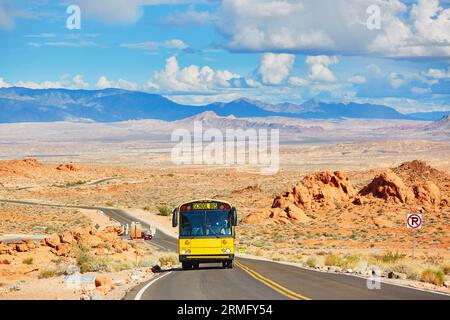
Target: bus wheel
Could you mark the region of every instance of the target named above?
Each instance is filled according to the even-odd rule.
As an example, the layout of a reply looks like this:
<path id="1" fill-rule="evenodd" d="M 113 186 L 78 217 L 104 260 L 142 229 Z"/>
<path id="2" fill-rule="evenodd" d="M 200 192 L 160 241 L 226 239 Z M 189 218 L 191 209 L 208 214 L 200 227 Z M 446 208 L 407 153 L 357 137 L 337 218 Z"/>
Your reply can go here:
<path id="1" fill-rule="evenodd" d="M 227 266 L 226 267 L 230 269 L 234 268 L 233 267 L 233 260 L 228 260 L 227 262 Z"/>
<path id="2" fill-rule="evenodd" d="M 186 262 L 182 262 L 182 269 L 184 270 L 188 270 L 192 268 L 192 265 L 190 263 Z"/>
<path id="3" fill-rule="evenodd" d="M 199 263 L 194 263 L 193 266 L 194 269 L 199 269 Z"/>

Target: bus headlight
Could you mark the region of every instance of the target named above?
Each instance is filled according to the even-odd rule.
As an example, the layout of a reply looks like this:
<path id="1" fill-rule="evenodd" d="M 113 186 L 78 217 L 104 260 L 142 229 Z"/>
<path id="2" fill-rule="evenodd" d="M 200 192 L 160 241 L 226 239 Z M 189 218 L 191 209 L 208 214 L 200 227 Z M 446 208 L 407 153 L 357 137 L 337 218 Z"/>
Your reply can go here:
<path id="1" fill-rule="evenodd" d="M 231 251 L 230 248 L 227 248 L 226 251 L 228 253 L 232 252 Z"/>
<path id="2" fill-rule="evenodd" d="M 186 254 L 186 250 L 184 249 L 183 248 L 181 252 L 183 253 L 181 254 Z"/>

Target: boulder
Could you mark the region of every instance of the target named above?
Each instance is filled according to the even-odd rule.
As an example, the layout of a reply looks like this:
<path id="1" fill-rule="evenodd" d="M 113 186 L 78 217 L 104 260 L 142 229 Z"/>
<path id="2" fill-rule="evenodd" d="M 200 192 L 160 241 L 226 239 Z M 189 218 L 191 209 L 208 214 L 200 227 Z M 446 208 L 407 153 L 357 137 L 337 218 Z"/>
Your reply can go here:
<path id="1" fill-rule="evenodd" d="M 422 204 L 436 206 L 440 204 L 441 200 L 441 193 L 439 188 L 437 185 L 430 181 L 425 181 L 424 183 L 415 185 L 414 184 L 413 189 L 414 195 L 417 201 Z"/>
<path id="2" fill-rule="evenodd" d="M 414 199 L 414 195 L 411 189 L 406 186 L 402 180 L 395 173 L 389 170 L 378 175 L 366 186 L 359 192 L 359 195 L 364 196 L 371 196 L 384 199 L 386 202 L 403 203 L 410 203 Z"/>
<path id="3" fill-rule="evenodd" d="M 61 243 L 60 238 L 58 234 L 55 233 L 50 236 L 46 238 L 45 239 L 45 243 L 49 246 L 53 248 L 55 248 Z"/>
<path id="4" fill-rule="evenodd" d="M 1 243 L 0 244 L 0 254 L 7 254 L 11 255 L 14 254 L 14 248 L 11 247 L 5 244 Z"/>
<path id="5" fill-rule="evenodd" d="M 29 249 L 27 245 L 28 244 L 21 242 L 23 243 L 19 243 L 15 244 L 15 250 L 18 252 L 25 252 L 29 251 Z"/>
<path id="6" fill-rule="evenodd" d="M 64 231 L 60 236 L 60 240 L 62 243 L 71 244 L 75 241 L 75 240 L 71 232 L 68 231 Z"/>
<path id="7" fill-rule="evenodd" d="M 67 256 L 69 255 L 71 250 L 71 246 L 69 244 L 65 243 L 61 243 L 56 246 L 56 248 L 51 248 L 51 252 L 58 256 Z"/>
<path id="8" fill-rule="evenodd" d="M 32 250 L 36 248 L 36 245 L 33 239 L 23 239 L 22 242 L 26 244 L 29 250 Z"/>
<path id="9" fill-rule="evenodd" d="M 95 282 L 96 290 L 97 291 L 101 293 L 104 296 L 111 291 L 114 287 L 113 282 L 108 278 L 104 276 L 96 276 Z"/>
<path id="10" fill-rule="evenodd" d="M 78 165 L 69 163 L 71 164 L 61 164 L 56 167 L 56 170 L 61 171 L 79 171 L 81 169 Z"/>

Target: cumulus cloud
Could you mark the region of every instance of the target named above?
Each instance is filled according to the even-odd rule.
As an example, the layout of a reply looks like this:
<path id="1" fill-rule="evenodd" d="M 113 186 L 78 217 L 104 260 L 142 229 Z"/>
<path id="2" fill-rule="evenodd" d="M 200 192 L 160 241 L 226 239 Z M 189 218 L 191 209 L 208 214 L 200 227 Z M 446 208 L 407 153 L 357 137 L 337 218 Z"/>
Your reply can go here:
<path id="1" fill-rule="evenodd" d="M 295 55 L 289 54 L 281 54 L 267 53 L 262 56 L 261 63 L 259 70 L 259 74 L 261 75 L 261 79 L 264 84 L 277 85 L 281 83 L 287 79 L 295 61 Z"/>
<path id="2" fill-rule="evenodd" d="M 239 83 L 235 81 L 240 80 L 241 76 L 226 70 L 213 70 L 211 67 L 207 66 L 200 67 L 196 65 L 192 65 L 182 68 L 181 69 L 175 56 L 171 56 L 166 60 L 166 64 L 163 70 L 155 72 L 150 80 L 147 84 L 147 87 L 160 91 L 177 92 L 203 92 L 207 93 L 220 88 L 227 88 L 232 87 Z"/>
<path id="3" fill-rule="evenodd" d="M 112 81 L 110 80 L 105 76 L 101 76 L 97 82 L 96 87 L 100 89 L 113 88 L 115 88 L 127 90 L 137 90 L 139 89 L 139 85 L 133 82 L 127 81 L 129 80 L 120 79 L 116 81 Z"/>
<path id="4" fill-rule="evenodd" d="M 217 27 L 228 40 L 227 46 L 232 50 L 241 51 L 282 51 L 322 54 L 333 54 L 338 53 L 362 55 L 367 54 L 375 54 L 392 57 L 430 57 L 450 57 L 450 9 L 441 7 L 438 0 L 420 0 L 415 4 L 399 0 L 332 0 L 310 1 L 306 0 L 288 1 L 262 0 L 224 0 L 218 14 Z M 380 30 L 369 29 L 367 25 L 370 16 L 367 12 L 367 8 L 373 4 L 380 8 Z"/>
<path id="5" fill-rule="evenodd" d="M 328 67 L 328 66 L 337 64 L 339 61 L 337 57 L 331 56 L 320 55 L 318 56 L 307 56 L 306 63 L 309 65 L 310 71 L 308 76 L 311 80 L 321 82 L 333 82 L 337 80 L 335 76 L 332 72 Z"/>
<path id="6" fill-rule="evenodd" d="M 3 77 L 0 77 L 0 88 L 7 88 L 12 86 L 12 85 L 5 81 Z"/>

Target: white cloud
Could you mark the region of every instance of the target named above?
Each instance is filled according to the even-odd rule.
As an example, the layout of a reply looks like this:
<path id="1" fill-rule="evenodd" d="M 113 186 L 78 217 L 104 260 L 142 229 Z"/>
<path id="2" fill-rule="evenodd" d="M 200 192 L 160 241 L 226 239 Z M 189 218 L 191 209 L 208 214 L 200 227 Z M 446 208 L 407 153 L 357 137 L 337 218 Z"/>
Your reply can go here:
<path id="1" fill-rule="evenodd" d="M 196 11 L 194 6 L 190 5 L 187 11 L 181 12 L 177 12 L 164 18 L 163 21 L 164 24 L 172 26 L 182 26 L 203 25 L 208 23 L 213 20 L 213 15 L 207 11 Z"/>
<path id="2" fill-rule="evenodd" d="M 228 48 L 239 51 L 295 51 L 303 53 L 326 54 L 344 53 L 349 54 L 377 54 L 381 56 L 400 57 L 427 57 L 431 56 L 442 57 L 450 57 L 450 8 L 439 7 L 439 0 L 420 0 L 412 6 L 410 1 L 392 0 L 331 0 L 311 1 L 307 0 L 289 1 L 261 0 L 224 0 L 218 14 L 217 25 L 222 34 L 228 39 Z M 372 5 L 380 6 L 381 30 L 371 30 L 366 26 L 369 15 L 365 10 Z"/>
<path id="3" fill-rule="evenodd" d="M 261 63 L 259 70 L 263 84 L 276 85 L 281 83 L 287 79 L 295 61 L 295 55 L 289 54 L 279 54 L 267 53 L 262 56 Z"/>
<path id="4" fill-rule="evenodd" d="M 403 75 L 393 72 L 391 72 L 388 77 L 388 80 L 391 86 L 396 89 L 403 85 L 407 82 L 407 80 Z"/>
<path id="5" fill-rule="evenodd" d="M 122 47 L 130 49 L 140 49 L 144 50 L 155 51 L 162 47 L 164 48 L 173 49 L 181 49 L 179 50 L 185 49 L 190 47 L 186 44 L 186 43 L 179 39 L 171 39 L 163 42 L 151 42 L 153 41 L 134 43 L 126 43 L 119 45 Z"/>
<path id="6" fill-rule="evenodd" d="M 72 78 L 70 78 L 66 75 L 61 77 L 59 81 L 45 81 L 41 82 L 25 81 L 21 80 L 13 85 L 19 87 L 24 87 L 34 89 L 43 89 L 56 88 L 79 89 L 88 89 L 90 85 L 83 81 L 83 75 L 76 75 Z"/>
<path id="7" fill-rule="evenodd" d="M 164 45 L 169 48 L 184 49 L 188 48 L 189 46 L 181 40 L 179 39 L 171 39 L 173 40 L 168 40 L 164 42 Z"/>
<path id="8" fill-rule="evenodd" d="M 12 86 L 12 85 L 5 81 L 3 77 L 0 77 L 0 88 L 7 88 Z"/>
<path id="9" fill-rule="evenodd" d="M 101 47 L 101 45 L 95 42 L 91 41 L 86 41 L 82 40 L 82 41 L 73 42 L 67 41 L 59 41 L 39 42 L 29 42 L 28 45 L 35 47 L 45 46 L 66 47 Z"/>
<path id="10" fill-rule="evenodd" d="M 194 2 L 196 1 L 182 0 L 125 0 L 127 1 L 119 0 L 98 0 L 94 1 L 90 0 L 73 0 L 72 3 L 77 4 L 82 8 L 82 14 L 88 16 L 86 17 L 94 18 L 107 23 L 111 23 L 128 24 L 136 22 L 141 18 L 143 12 L 142 9 L 143 6 L 152 6 L 162 4 L 176 4 L 190 2 Z"/>
<path id="11" fill-rule="evenodd" d="M 296 76 L 293 76 L 288 79 L 289 84 L 290 84 L 294 86 L 305 86 L 309 84 L 310 83 L 306 80 Z"/>
<path id="12" fill-rule="evenodd" d="M 310 72 L 308 76 L 311 80 L 315 81 L 324 82 L 333 82 L 337 80 L 335 76 L 332 72 L 328 67 L 330 65 L 334 65 L 339 62 L 338 57 L 333 56 L 318 55 L 320 56 L 307 56 L 306 61 L 310 68 Z"/>
<path id="13" fill-rule="evenodd" d="M 442 79 L 450 79 L 450 67 L 448 70 L 429 68 L 425 75 L 430 78 L 441 80 Z"/>
<path id="14" fill-rule="evenodd" d="M 362 84 L 366 83 L 367 79 L 363 76 L 359 75 L 357 75 L 350 77 L 348 80 L 348 82 L 355 84 Z"/>
<path id="15" fill-rule="evenodd" d="M 236 74 L 226 70 L 214 70 L 208 66 L 200 67 L 196 65 L 192 65 L 182 68 L 179 67 L 177 59 L 175 56 L 171 56 L 166 61 L 165 69 L 154 73 L 151 79 L 147 84 L 147 87 L 160 91 L 177 92 L 204 92 L 206 93 L 219 88 L 228 88 L 233 86 L 233 81 L 241 78 L 239 74 Z"/>
<path id="16" fill-rule="evenodd" d="M 139 89 L 139 85 L 133 82 L 127 81 L 129 80 L 120 79 L 116 81 L 112 81 L 110 80 L 105 76 L 101 76 L 97 82 L 96 87 L 100 88 L 98 89 L 115 88 L 127 90 L 137 90 Z"/>

